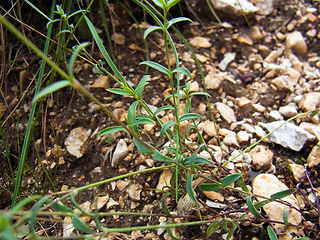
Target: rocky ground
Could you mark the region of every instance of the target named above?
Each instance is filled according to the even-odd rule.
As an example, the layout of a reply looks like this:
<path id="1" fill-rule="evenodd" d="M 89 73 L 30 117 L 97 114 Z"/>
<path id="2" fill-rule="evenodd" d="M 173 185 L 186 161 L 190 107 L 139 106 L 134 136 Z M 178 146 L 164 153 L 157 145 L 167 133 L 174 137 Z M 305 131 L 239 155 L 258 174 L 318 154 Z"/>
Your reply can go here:
<path id="1" fill-rule="evenodd" d="M 247 11 L 247 23 L 243 17 L 243 10 L 230 14 L 231 9 L 217 11 L 223 22 L 219 24 L 205 11 L 204 1 L 186 2 L 194 11 L 188 13 L 194 24 L 184 24 L 178 27 L 194 49 L 203 70 L 212 108 L 218 125 L 218 137 L 213 125 L 204 97 L 195 96 L 192 101 L 193 111 L 204 116 L 198 126 L 214 155 L 216 161 L 222 164 L 228 162 L 226 166 L 229 172 L 241 172 L 245 177 L 246 183 L 255 195 L 269 196 L 281 190 L 296 188 L 295 194 L 284 199 L 296 208 L 289 210 L 289 221 L 293 226 L 285 228 L 281 225 L 273 225 L 280 239 L 291 239 L 295 236 L 319 238 L 320 183 L 318 174 L 320 161 L 318 146 L 320 135 L 319 115 L 310 113 L 320 107 L 320 62 L 319 51 L 320 29 L 318 25 L 320 18 L 320 1 L 279 1 L 264 8 L 255 0 L 257 9 Z M 24 179 L 25 194 L 38 191 L 34 183 L 39 181 L 40 187 L 52 194 L 52 188 L 43 170 L 43 166 L 48 170 L 58 191 L 69 189 L 134 171 L 162 165 L 150 156 L 145 157 L 138 153 L 130 137 L 123 132 L 97 137 L 99 131 L 115 124 L 97 107 L 73 89 L 62 89 L 49 97 L 41 114 L 40 123 L 35 129 L 34 140 L 27 163 L 30 167 Z M 170 182 L 171 172 L 165 170 L 135 176 L 131 178 L 119 180 L 85 192 L 79 195 L 78 202 L 89 211 L 94 197 L 99 193 L 102 211 L 128 211 L 161 213 L 160 194 L 154 189 L 162 189 Z M 18 162 L 14 156 L 19 156 L 30 109 L 31 93 L 17 110 L 14 109 L 34 74 L 38 63 L 33 59 L 28 50 L 19 52 L 18 63 L 26 69 L 12 68 L 2 87 L 3 96 L 0 107 L 6 141 L 10 148 L 12 165 L 16 169 Z M 117 58 L 117 66 L 131 84 L 135 86 L 144 74 L 145 67 L 137 65 L 145 59 L 144 45 L 135 25 L 116 4 L 112 4 L 114 11 L 112 22 L 116 33 L 112 37 Z M 104 89 L 117 86 L 113 80 L 93 73 L 91 65 L 79 59 L 76 69 L 76 77 L 119 119 L 124 122 L 131 99 L 108 93 Z M 245 199 L 231 191 L 203 192 L 196 188 L 203 213 L 210 217 L 236 210 L 246 211 Z M 149 70 L 151 77 L 143 96 L 154 110 L 170 102 L 163 99 L 168 95 L 169 81 L 156 71 Z M 173 33 L 182 66 L 187 67 L 193 75 L 191 92 L 204 91 L 199 70 L 191 54 L 178 37 Z M 107 227 L 122 227 L 158 224 L 166 221 L 164 217 L 144 217 L 114 216 L 103 219 Z M 242 223 L 234 235 L 234 239 L 263 239 L 259 234 L 260 227 L 253 218 L 248 217 L 248 221 Z M 156 32 L 149 36 L 150 59 L 165 65 L 164 44 L 161 35 Z M 167 233 L 142 231 L 137 231 L 130 234 L 116 235 L 113 239 L 169 239 Z M 160 147 L 166 144 L 166 139 L 160 139 L 160 127 L 144 125 L 144 137 L 154 145 Z M 275 202 L 264 207 L 263 214 L 271 220 L 281 221 L 286 206 Z M 206 227 L 200 226 L 180 230 L 182 239 L 204 239 Z M 66 219 L 63 225 L 54 225 L 49 231 L 57 231 L 65 236 L 71 232 L 69 223 Z M 160 112 L 163 123 L 173 118 L 172 111 Z M 3 192 L 2 208 L 7 208 L 11 196 Z M 196 150 L 199 144 L 195 134 L 190 134 L 190 143 Z M 151 24 L 150 20 L 141 18 L 140 25 L 144 30 Z M 226 239 L 225 233 L 223 229 L 211 239 Z M 176 202 L 172 201 L 168 203 L 171 211 L 177 211 Z M 0 159 L 4 169 L 8 168 L 6 159 L 3 154 Z M 256 144 L 261 138 L 278 128 L 270 136 Z M 92 54 L 97 59 L 102 58 L 96 50 Z M 205 151 L 198 154 L 206 158 L 210 157 Z M 95 27 L 103 28 L 98 19 Z M 238 218 L 239 214 L 235 213 L 229 217 Z M 183 111 L 185 104 L 182 100 L 180 107 Z M 285 120 L 298 116 L 292 120 L 285 124 Z M 219 137 L 223 147 L 217 146 Z M 9 49 L 16 49 L 16 45 L 12 44 Z M 6 180 L 2 177 L 2 186 Z M 15 81 L 8 81 L 11 76 Z M 176 64 L 172 58 L 171 65 Z"/>

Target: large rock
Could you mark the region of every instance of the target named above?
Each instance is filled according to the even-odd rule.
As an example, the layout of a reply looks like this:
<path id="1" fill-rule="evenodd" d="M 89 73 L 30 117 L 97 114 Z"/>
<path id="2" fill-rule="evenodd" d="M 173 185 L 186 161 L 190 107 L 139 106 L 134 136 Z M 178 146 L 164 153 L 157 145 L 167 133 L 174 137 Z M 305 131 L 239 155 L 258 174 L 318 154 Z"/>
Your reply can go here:
<path id="1" fill-rule="evenodd" d="M 244 13 L 246 15 L 250 15 L 254 13 L 259 9 L 253 5 L 253 4 L 246 0 L 211 0 L 212 5 L 214 6 L 215 10 L 220 11 L 226 13 L 230 16 L 237 17 L 243 17 Z"/>
<path id="2" fill-rule="evenodd" d="M 277 121 L 269 123 L 261 125 L 266 128 L 269 132 L 273 132 L 276 128 L 277 130 L 269 136 L 270 141 L 281 145 L 286 148 L 296 151 L 300 151 L 303 147 L 306 142 L 308 141 L 312 141 L 316 138 L 314 136 L 305 130 L 299 127 L 292 123 L 287 123 L 285 124 L 284 125 L 285 121 Z M 281 128 L 280 126 L 283 124 L 284 124 Z"/>
<path id="3" fill-rule="evenodd" d="M 280 181 L 277 177 L 271 174 L 260 174 L 253 180 L 252 185 L 252 190 L 254 194 L 262 196 L 269 197 L 273 194 L 282 191 L 289 189 L 285 184 Z M 283 215 L 285 210 L 289 209 L 288 222 L 295 225 L 299 225 L 302 221 L 302 217 L 300 213 L 296 210 L 278 202 L 271 202 L 263 206 L 264 210 L 269 217 L 270 220 L 283 222 Z M 279 239 L 286 240 L 292 239 L 290 233 L 293 232 L 298 233 L 298 229 L 296 227 L 290 226 L 287 227 L 281 224 L 273 224 L 273 227 L 276 233 L 279 234 Z M 281 199 L 282 200 L 288 202 L 293 206 L 299 209 L 297 200 L 293 194 Z M 257 200 L 261 201 L 265 199 L 259 198 Z"/>

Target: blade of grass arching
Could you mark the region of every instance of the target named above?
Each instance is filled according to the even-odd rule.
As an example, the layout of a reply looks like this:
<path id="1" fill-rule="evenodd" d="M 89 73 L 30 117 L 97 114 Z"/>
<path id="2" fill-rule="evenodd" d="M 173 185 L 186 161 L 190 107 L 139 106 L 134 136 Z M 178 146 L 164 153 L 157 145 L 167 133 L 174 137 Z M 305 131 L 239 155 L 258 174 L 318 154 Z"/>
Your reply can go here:
<path id="1" fill-rule="evenodd" d="M 206 2 L 211 12 L 218 22 L 221 23 L 221 21 L 216 13 L 209 0 L 206 0 Z"/>
<path id="2" fill-rule="evenodd" d="M 150 59 L 149 48 L 147 40 L 144 38 L 143 37 L 144 33 L 140 26 L 139 22 L 137 20 L 132 13 L 121 1 L 117 0 L 116 0 L 119 5 L 123 8 L 136 24 L 137 27 L 141 35 L 143 40 L 146 53 L 146 60 L 148 61 Z M 146 74 L 148 71 L 148 65 L 146 68 Z"/>
<path id="3" fill-rule="evenodd" d="M 50 16 L 50 18 L 46 15 L 32 3 L 28 0 L 23 0 L 31 7 L 41 15 L 49 21 L 50 21 L 53 16 L 54 15 Z M 51 12 L 52 14 L 52 11 Z"/>
<path id="4" fill-rule="evenodd" d="M 23 174 L 26 158 L 28 152 L 28 148 L 31 135 L 33 122 L 37 104 L 34 104 L 31 109 L 25 136 L 21 154 L 19 163 L 17 176 L 16 178 L 14 191 L 12 199 L 12 207 L 16 204 L 17 198 L 20 191 Z M 38 80 L 35 92 L 36 95 L 39 92 L 42 81 L 41 81 L 44 74 L 45 66 L 47 64 L 43 60 L 40 69 Z M 50 42 L 48 39 L 45 41 L 44 54 L 47 55 L 48 51 Z M 52 1 L 50 18 L 52 18 L 54 14 L 54 10 L 56 1 L 54 0 Z M 52 30 L 52 26 L 49 26 L 47 34 L 47 37 L 50 38 L 51 36 Z"/>
<path id="5" fill-rule="evenodd" d="M 119 80 L 123 83 L 127 82 L 126 81 L 110 57 L 102 42 L 102 41 L 97 32 L 94 26 L 88 17 L 85 16 L 85 19 L 89 28 L 96 43 L 103 56 L 112 70 Z"/>
<path id="6" fill-rule="evenodd" d="M 116 61 L 115 53 L 114 52 L 112 43 L 111 39 L 108 25 L 107 20 L 107 18 L 105 10 L 106 5 L 105 0 L 99 0 L 99 6 L 101 18 L 105 31 L 108 43 L 109 48 L 111 53 L 111 57 L 114 62 Z"/>

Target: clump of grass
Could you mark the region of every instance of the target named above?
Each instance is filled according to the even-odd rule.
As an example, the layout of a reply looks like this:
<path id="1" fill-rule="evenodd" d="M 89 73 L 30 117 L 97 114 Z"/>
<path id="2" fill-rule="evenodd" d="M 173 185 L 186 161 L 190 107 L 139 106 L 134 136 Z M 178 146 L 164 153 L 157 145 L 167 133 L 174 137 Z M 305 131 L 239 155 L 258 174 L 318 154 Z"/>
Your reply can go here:
<path id="1" fill-rule="evenodd" d="M 134 2 L 150 15 L 157 25 L 149 27 L 143 34 L 145 40 L 153 31 L 161 31 L 164 41 L 166 65 L 147 60 L 140 63 L 156 70 L 169 78 L 171 93 L 166 99 L 172 98 L 172 104 L 166 105 L 153 112 L 144 98 L 144 87 L 148 85 L 149 75 L 142 76 L 135 89 L 129 84 L 114 63 L 114 57 L 110 57 L 92 22 L 86 15 L 93 1 L 89 3 L 87 9 L 81 9 L 72 13 L 64 10 L 62 6 L 55 6 L 56 11 L 52 9 L 48 24 L 48 38 L 54 24 L 62 21 L 64 28 L 59 31 L 58 35 L 69 34 L 68 38 L 63 37 L 61 44 L 65 46 L 59 49 L 59 53 L 56 62 L 47 57 L 49 43 L 47 42 L 44 52 L 40 50 L 4 18 L 0 17 L 0 22 L 14 34 L 43 60 L 32 108 L 30 115 L 25 142 L 23 146 L 13 197 L 12 208 L 8 211 L 4 211 L 0 216 L 0 235 L 2 239 L 15 239 L 20 230 L 22 225 L 27 223 L 29 228 L 28 238 L 39 239 L 36 229 L 36 222 L 54 222 L 69 217 L 73 226 L 79 232 L 71 238 L 81 238 L 92 239 L 116 232 L 129 232 L 137 230 L 148 230 L 165 228 L 170 237 L 177 239 L 172 228 L 194 225 L 207 225 L 206 234 L 208 238 L 219 230 L 224 231 L 230 240 L 242 221 L 249 221 L 248 215 L 245 211 L 238 219 L 232 218 L 231 212 L 224 213 L 219 216 L 203 216 L 196 191 L 218 191 L 222 189 L 228 189 L 245 195 L 247 208 L 258 221 L 268 224 L 266 235 L 273 240 L 278 238 L 271 226 L 272 221 L 265 219 L 261 213 L 261 208 L 266 204 L 275 201 L 288 204 L 279 200 L 293 193 L 295 189 L 279 192 L 264 200 L 259 202 L 253 200 L 256 196 L 247 188 L 242 173 L 229 173 L 223 166 L 216 164 L 213 160 L 213 155 L 197 126 L 203 117 L 192 112 L 191 104 L 193 96 L 200 95 L 205 96 L 210 107 L 208 91 L 190 93 L 192 75 L 188 69 L 179 65 L 178 54 L 175 43 L 169 31 L 171 29 L 175 30 L 191 50 L 191 48 L 181 34 L 174 28 L 174 24 L 181 22 L 192 22 L 186 17 L 169 18 L 170 9 L 178 4 L 179 0 L 155 0 L 151 2 L 134 0 Z M 25 163 L 37 102 L 43 101 L 44 97 L 65 87 L 73 87 L 99 106 L 117 125 L 101 130 L 99 137 L 117 131 L 124 131 L 131 136 L 138 152 L 144 155 L 152 155 L 154 160 L 163 163 L 162 166 L 154 167 L 125 174 L 64 192 L 56 192 L 50 195 L 42 196 L 34 195 L 28 198 L 17 202 L 19 194 Z M 169 191 L 164 193 L 161 201 L 163 214 L 123 212 L 99 212 L 97 206 L 97 199 L 95 199 L 95 209 L 93 213 L 85 211 L 75 199 L 80 192 L 122 179 L 149 172 L 162 170 L 169 169 L 174 173 L 171 182 L 173 187 Z M 85 49 L 90 43 L 78 43 L 74 48 L 68 64 L 68 73 L 58 66 L 65 53 L 71 38 L 75 38 L 75 29 L 84 19 L 104 59 L 102 60 L 91 60 L 95 62 L 94 71 L 108 76 L 118 83 L 118 88 L 106 89 L 111 93 L 133 98 L 134 102 L 130 105 L 125 123 L 120 121 L 93 95 L 77 80 L 74 74 L 74 64 L 79 54 L 83 54 L 87 57 L 92 58 Z M 100 217 L 116 215 L 163 216 L 167 218 L 167 222 L 163 225 L 148 225 L 136 227 L 118 228 L 109 228 L 101 223 Z M 145 124 L 153 124 L 160 127 L 160 137 L 168 140 L 170 146 L 155 146 L 143 139 L 139 126 Z M 49 66 L 64 79 L 49 85 L 39 92 L 45 65 Z M 187 202 L 187 214 L 176 214 L 167 204 L 166 197 L 174 199 L 178 206 L 183 202 Z M 188 144 L 188 134 L 192 131 L 196 132 L 200 144 L 194 151 Z M 159 111 L 174 111 L 174 119 L 164 124 L 158 116 Z M 78 13 L 81 17 L 75 26 L 69 23 L 69 19 Z M 81 218 L 85 216 L 90 217 L 94 220 L 95 226 L 84 223 Z M 211 159 L 201 158 L 198 154 L 202 149 L 210 154 Z M 177 65 L 171 68 L 169 54 L 172 50 Z M 188 122 L 190 126 L 183 134 L 180 127 L 183 122 Z M 184 113 L 180 115 L 180 105 L 183 100 L 186 105 Z M 196 209 L 198 216 L 188 216 L 194 205 Z M 284 213 L 282 224 L 288 225 L 288 214 Z M 181 217 L 191 220 L 180 223 L 174 221 Z M 192 186 L 195 179 L 201 180 L 196 186 Z M 147 115 L 140 114 L 142 108 L 146 111 Z M 59 18 L 53 20 L 53 13 L 57 14 Z M 196 60 L 203 77 L 199 61 Z M 105 63 L 113 71 L 108 71 Z M 253 144 L 242 153 L 253 147 Z M 215 120 L 211 113 L 213 122 Z"/>

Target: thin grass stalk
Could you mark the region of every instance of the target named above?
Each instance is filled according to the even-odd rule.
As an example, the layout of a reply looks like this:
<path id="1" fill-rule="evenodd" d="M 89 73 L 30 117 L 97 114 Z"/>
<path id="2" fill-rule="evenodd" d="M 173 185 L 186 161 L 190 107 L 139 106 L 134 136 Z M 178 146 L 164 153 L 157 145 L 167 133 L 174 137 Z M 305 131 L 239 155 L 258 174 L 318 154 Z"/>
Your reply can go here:
<path id="1" fill-rule="evenodd" d="M 14 192 L 12 198 L 12 202 L 11 206 L 13 207 L 16 203 L 18 194 L 19 194 L 21 187 L 23 172 L 25 165 L 26 157 L 27 155 L 30 138 L 32 131 L 32 126 L 34 121 L 34 117 L 37 104 L 34 104 L 31 109 L 29 118 L 26 131 L 25 138 L 23 145 L 20 159 L 18 168 L 17 179 L 16 177 Z M 40 91 L 40 87 L 42 83 L 41 79 L 44 73 L 46 62 L 42 60 L 38 81 L 36 87 L 35 94 L 36 94 Z M 48 53 L 50 41 L 46 38 L 45 44 L 44 51 L 43 55 L 47 55 Z M 53 12 L 55 5 L 56 1 L 54 0 L 52 2 L 51 9 L 51 13 L 50 17 L 52 18 L 54 13 Z M 8 29 L 8 24 L 5 24 L 6 19 L 2 18 L 2 16 L 0 16 L 0 20 Z M 48 30 L 47 37 L 50 38 L 52 31 L 52 27 L 49 27 Z M 19 37 L 23 39 L 23 35 L 16 29 L 11 28 L 12 33 L 13 31 L 19 32 Z M 10 24 L 9 27 L 10 29 Z"/>

